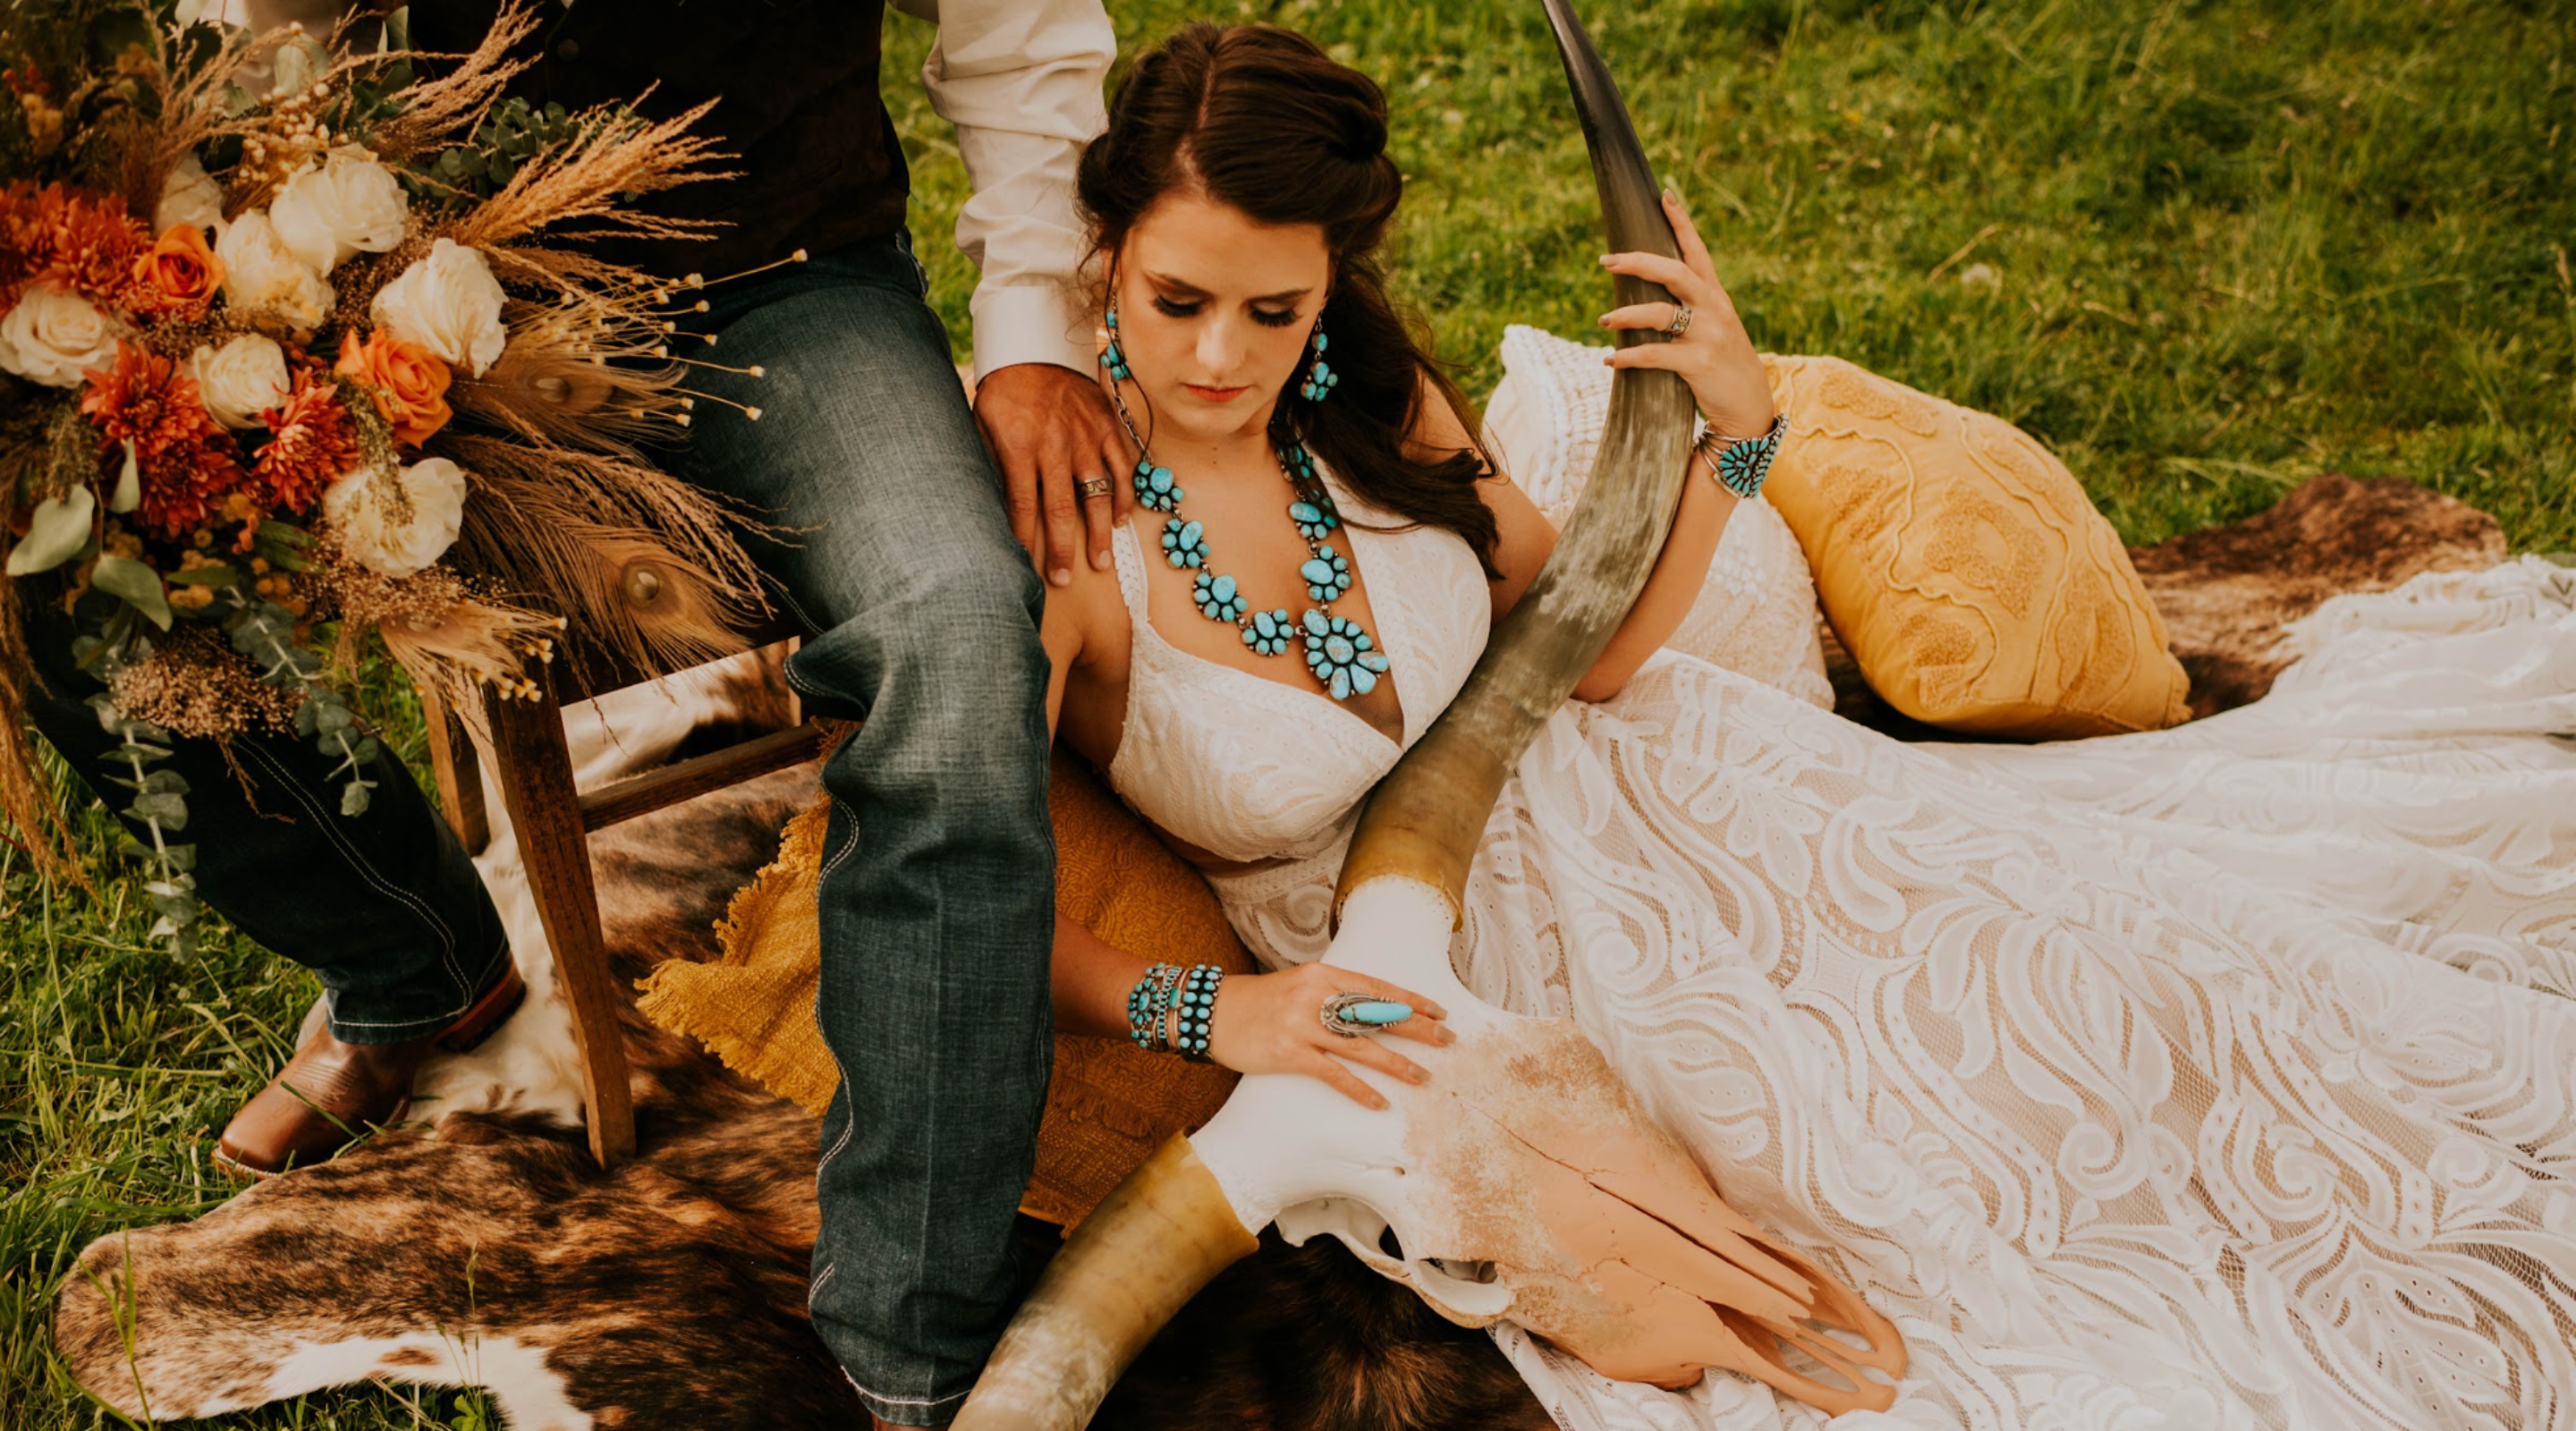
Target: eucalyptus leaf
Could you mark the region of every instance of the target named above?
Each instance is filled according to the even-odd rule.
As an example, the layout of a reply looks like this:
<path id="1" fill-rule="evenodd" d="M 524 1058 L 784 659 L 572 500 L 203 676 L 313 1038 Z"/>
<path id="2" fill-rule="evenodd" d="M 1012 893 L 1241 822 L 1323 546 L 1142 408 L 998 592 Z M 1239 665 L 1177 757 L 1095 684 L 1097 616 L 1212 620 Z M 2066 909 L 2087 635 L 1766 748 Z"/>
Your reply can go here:
<path id="1" fill-rule="evenodd" d="M 96 501 L 87 486 L 76 486 L 41 503 L 33 510 L 29 532 L 12 548 L 4 569 L 11 578 L 50 571 L 79 554 L 90 541 Z"/>
<path id="2" fill-rule="evenodd" d="M 172 613 L 160 574 L 140 561 L 113 555 L 102 555 L 94 566 L 91 581 L 92 587 L 121 599 L 160 629 L 168 630 L 172 622 Z"/>
<path id="3" fill-rule="evenodd" d="M 166 831 L 184 831 L 187 818 L 186 804 L 182 797 L 169 794 L 145 794 L 137 797 L 126 811 L 136 819 L 156 824 Z"/>
<path id="4" fill-rule="evenodd" d="M 371 786 L 368 782 L 352 781 L 343 788 L 340 812 L 343 817 L 354 818 L 367 813 L 371 799 Z"/>

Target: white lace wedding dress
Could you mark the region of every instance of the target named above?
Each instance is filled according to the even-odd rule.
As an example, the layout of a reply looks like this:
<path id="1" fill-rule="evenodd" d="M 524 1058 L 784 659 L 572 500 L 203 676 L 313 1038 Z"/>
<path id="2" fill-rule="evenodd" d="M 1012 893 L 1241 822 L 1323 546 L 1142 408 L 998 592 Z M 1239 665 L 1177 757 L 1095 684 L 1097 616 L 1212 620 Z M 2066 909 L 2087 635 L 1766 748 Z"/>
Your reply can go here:
<path id="1" fill-rule="evenodd" d="M 2336 600 L 2304 627 L 2308 653 L 2260 704 L 2170 731 L 2036 747 L 1900 744 L 1707 660 L 1665 652 L 1608 704 L 1568 703 L 1522 762 L 1488 825 L 1453 960 L 1476 993 L 1515 1010 L 1572 1015 L 1742 1211 L 1845 1279 L 1904 1331 L 1914 1362 L 1894 1409 L 1844 1426 L 2403 1428 L 2576 1424 L 2576 574 L 2530 558 L 2480 575 L 2423 578 L 2390 595 Z M 1326 906 L 1357 806 L 1400 747 L 1325 697 L 1182 654 L 1145 621 L 1145 568 L 1131 530 L 1116 548 L 1135 628 L 1129 716 L 1111 782 L 1146 817 L 1219 858 L 1257 866 L 1213 876 L 1234 923 L 1265 964 L 1305 962 L 1326 949 Z M 1353 529 L 1350 543 L 1404 711 L 1408 745 L 1455 693 L 1487 637 L 1485 583 L 1463 543 L 1445 533 Z M 1497 1339 L 1566 1428 L 1809 1427 L 1822 1415 L 1724 1373 L 1683 1394 L 1611 1382 L 1510 1327 Z M 1387 520 L 1334 484 L 1358 523 Z"/>

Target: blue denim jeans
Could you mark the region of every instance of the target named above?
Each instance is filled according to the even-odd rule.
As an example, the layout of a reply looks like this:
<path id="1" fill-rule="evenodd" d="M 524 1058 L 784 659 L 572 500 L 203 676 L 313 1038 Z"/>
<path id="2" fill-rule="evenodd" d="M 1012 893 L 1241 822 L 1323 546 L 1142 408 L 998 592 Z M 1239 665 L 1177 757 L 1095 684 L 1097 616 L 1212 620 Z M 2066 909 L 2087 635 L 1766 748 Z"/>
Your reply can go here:
<path id="1" fill-rule="evenodd" d="M 177 838 L 195 844 L 197 886 L 203 902 L 262 945 L 312 969 L 324 987 L 330 1031 L 350 1043 L 398 1043 L 427 1036 L 451 1023 L 509 967 L 507 933 L 472 864 L 404 767 L 382 752 L 367 775 L 376 784 L 366 813 L 342 817 L 338 787 L 327 778 L 336 762 L 294 736 L 239 737 L 227 752 L 210 740 L 180 740 L 155 768 L 174 771 L 187 781 L 188 826 Z M 122 743 L 105 732 L 87 701 L 101 686 L 68 659 L 72 630 L 50 596 L 31 591 L 26 607 L 35 664 L 28 690 L 31 721 L 110 807 L 121 810 L 132 796 L 99 778 L 121 772 L 102 761 Z M 137 839 L 149 839 L 142 825 L 127 820 Z"/>
<path id="2" fill-rule="evenodd" d="M 815 632 L 787 669 L 812 713 L 864 720 L 822 771 L 832 804 L 819 888 L 822 973 L 816 1017 L 842 1077 L 821 1129 L 820 1220 L 810 1299 L 815 1326 L 875 1414 L 898 1424 L 934 1424 L 952 1417 L 998 1336 L 1017 1288 L 1011 1228 L 1032 1164 L 1051 1058 L 1052 841 L 1047 806 L 1046 659 L 1037 634 L 1044 588 L 1009 530 L 997 475 L 965 399 L 908 241 L 899 236 L 831 252 L 757 281 L 713 288 L 703 326 L 722 335 L 710 357 L 767 375 L 702 374 L 701 389 L 763 409 L 759 420 L 702 400 L 679 470 L 794 535 L 752 542 L 781 599 Z"/>

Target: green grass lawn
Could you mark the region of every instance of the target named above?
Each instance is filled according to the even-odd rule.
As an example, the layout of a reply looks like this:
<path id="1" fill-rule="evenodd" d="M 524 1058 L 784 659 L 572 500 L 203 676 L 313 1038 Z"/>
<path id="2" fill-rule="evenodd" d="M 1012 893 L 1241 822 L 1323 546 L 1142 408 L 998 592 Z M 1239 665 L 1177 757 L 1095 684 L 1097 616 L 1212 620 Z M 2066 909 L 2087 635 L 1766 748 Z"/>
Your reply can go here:
<path id="1" fill-rule="evenodd" d="M 2260 510 L 2296 481 L 2326 470 L 2406 476 L 2494 512 L 2518 549 L 2576 549 L 2576 123 L 2576 6 L 2405 0 L 2120 0 L 2002 5 L 1727 0 L 1585 6 L 1657 164 L 1692 204 L 1758 344 L 1774 351 L 1831 353 L 2019 422 L 2058 450 L 2127 538 L 2142 542 Z M 116 1422 L 69 1386 L 49 1357 L 51 1290 L 81 1244 L 114 1228 L 197 1214 L 228 1195 L 201 1160 L 212 1131 L 281 1057 L 313 984 L 219 927 L 185 968 L 145 942 L 137 895 L 112 871 L 91 891 L 47 887 L 0 846 L 0 1428 L 88 1428 Z M 1230 13 L 1302 27 L 1387 86 L 1409 190 L 1397 277 L 1474 393 L 1490 390 L 1507 321 L 1581 334 L 1605 305 L 1590 179 L 1536 4 L 1302 0 Z M 952 142 L 911 83 L 928 31 L 890 20 L 889 98 L 916 162 L 915 228 L 962 357 L 970 271 L 943 240 L 964 187 Z M 342 1428 L 491 1425 L 479 1398 L 382 1393 L 325 1396 L 210 1426 Z M 1130 47 L 1197 12 L 1163 1 L 1114 7 Z M 109 847 L 105 816 L 81 814 L 87 848 Z"/>

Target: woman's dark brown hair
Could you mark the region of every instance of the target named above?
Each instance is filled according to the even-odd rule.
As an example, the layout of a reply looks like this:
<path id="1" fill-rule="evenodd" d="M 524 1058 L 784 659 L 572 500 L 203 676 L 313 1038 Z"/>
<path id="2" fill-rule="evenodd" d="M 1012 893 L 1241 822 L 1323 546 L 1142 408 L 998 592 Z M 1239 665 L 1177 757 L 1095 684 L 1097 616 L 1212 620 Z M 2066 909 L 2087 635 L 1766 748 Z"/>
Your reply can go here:
<path id="1" fill-rule="evenodd" d="M 1083 151 L 1077 189 L 1100 246 L 1113 252 L 1150 206 L 1169 193 L 1195 191 L 1266 224 L 1319 226 L 1332 257 L 1331 287 L 1321 317 L 1338 383 L 1327 400 L 1312 403 L 1294 396 L 1303 364 L 1280 395 L 1272 423 L 1279 436 L 1299 439 L 1365 500 L 1411 521 L 1457 532 L 1493 573 L 1496 521 L 1474 488 L 1486 465 L 1476 449 L 1429 454 L 1407 443 L 1426 387 L 1453 408 L 1472 433 L 1471 411 L 1454 384 L 1434 365 L 1386 294 L 1376 255 L 1401 196 L 1402 179 L 1387 151 L 1387 108 L 1381 89 L 1366 76 L 1335 62 L 1305 36 L 1270 26 L 1221 26 L 1190 24 L 1138 59 L 1115 91 L 1106 131 Z"/>

